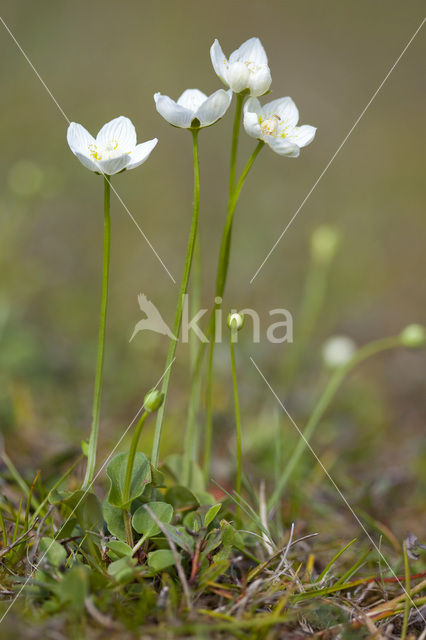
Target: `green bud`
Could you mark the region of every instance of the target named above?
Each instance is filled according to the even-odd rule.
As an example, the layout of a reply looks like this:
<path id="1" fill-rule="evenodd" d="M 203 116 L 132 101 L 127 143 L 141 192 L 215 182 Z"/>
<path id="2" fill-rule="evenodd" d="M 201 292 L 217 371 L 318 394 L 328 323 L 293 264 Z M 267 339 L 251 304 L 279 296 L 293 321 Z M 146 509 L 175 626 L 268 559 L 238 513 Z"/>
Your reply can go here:
<path id="1" fill-rule="evenodd" d="M 340 233 L 336 228 L 326 225 L 321 225 L 312 233 L 311 240 L 311 255 L 316 262 L 323 263 L 327 263 L 331 261 L 335 254 L 340 243 Z"/>
<path id="2" fill-rule="evenodd" d="M 164 398 L 164 394 L 157 390 L 153 389 L 146 394 L 144 401 L 144 406 L 145 410 L 149 413 L 157 411 L 161 406 L 163 402 Z"/>
<path id="3" fill-rule="evenodd" d="M 419 324 L 411 324 L 404 328 L 400 335 L 400 338 L 403 345 L 408 348 L 421 348 L 426 345 L 426 328 Z"/>
<path id="4" fill-rule="evenodd" d="M 227 318 L 227 327 L 233 331 L 238 331 L 243 327 L 244 321 L 244 315 L 237 313 L 230 313 Z"/>

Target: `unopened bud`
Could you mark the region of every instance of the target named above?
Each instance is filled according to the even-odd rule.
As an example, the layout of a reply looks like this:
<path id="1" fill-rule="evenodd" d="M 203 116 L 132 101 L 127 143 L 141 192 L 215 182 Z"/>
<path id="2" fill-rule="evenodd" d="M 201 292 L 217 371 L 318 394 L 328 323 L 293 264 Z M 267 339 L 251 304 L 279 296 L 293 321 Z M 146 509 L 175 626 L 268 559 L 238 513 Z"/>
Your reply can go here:
<path id="1" fill-rule="evenodd" d="M 410 324 L 401 332 L 400 337 L 402 343 L 405 347 L 412 348 L 423 348 L 426 344 L 426 328 L 419 324 Z"/>
<path id="2" fill-rule="evenodd" d="M 325 225 L 321 225 L 312 233 L 311 240 L 311 252 L 314 260 L 321 263 L 326 263 L 331 261 L 337 251 L 340 241 L 340 235 L 337 229 L 331 226 Z"/>
<path id="3" fill-rule="evenodd" d="M 324 363 L 328 368 L 333 369 L 340 367 L 348 363 L 353 357 L 356 351 L 356 344 L 349 336 L 332 336 L 324 342 L 322 349 L 322 355 Z"/>
<path id="4" fill-rule="evenodd" d="M 150 413 L 158 410 L 161 406 L 163 402 L 164 394 L 157 390 L 153 389 L 146 394 L 144 401 L 144 407 L 146 411 Z"/>
<path id="5" fill-rule="evenodd" d="M 244 321 L 244 315 L 237 313 L 230 313 L 227 318 L 227 324 L 229 328 L 233 331 L 238 331 L 243 327 Z"/>

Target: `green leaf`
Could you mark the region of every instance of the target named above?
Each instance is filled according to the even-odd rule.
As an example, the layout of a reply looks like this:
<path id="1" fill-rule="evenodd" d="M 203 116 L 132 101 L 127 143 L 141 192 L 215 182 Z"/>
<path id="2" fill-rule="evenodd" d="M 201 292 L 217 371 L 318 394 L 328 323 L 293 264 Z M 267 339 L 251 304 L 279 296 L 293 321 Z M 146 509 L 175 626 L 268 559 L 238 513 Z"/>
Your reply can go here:
<path id="1" fill-rule="evenodd" d="M 204 518 L 204 526 L 207 527 L 210 525 L 220 510 L 222 506 L 220 502 L 219 504 L 214 505 L 209 509 Z"/>
<path id="2" fill-rule="evenodd" d="M 175 526 L 168 524 L 164 524 L 164 530 L 168 537 L 172 539 L 174 543 L 189 553 L 192 553 L 194 549 L 194 541 L 193 537 L 189 535 L 186 531 L 184 527 L 179 526 Z"/>
<path id="3" fill-rule="evenodd" d="M 112 506 L 105 500 L 102 505 L 103 515 L 110 533 L 117 538 L 122 541 L 126 541 L 126 534 L 125 530 L 123 516 L 123 510 Z"/>
<path id="4" fill-rule="evenodd" d="M 130 499 L 126 502 L 124 498 L 124 490 L 126 470 L 127 467 L 128 453 L 121 453 L 114 457 L 109 463 L 107 467 L 107 475 L 110 481 L 110 487 L 108 497 L 108 502 L 113 506 L 120 508 L 127 508 L 131 502 L 140 496 L 143 492 L 147 483 L 151 482 L 151 470 L 149 461 L 143 453 L 137 452 L 135 457 L 130 488 Z"/>
<path id="5" fill-rule="evenodd" d="M 108 568 L 108 574 L 116 581 L 121 584 L 125 584 L 132 581 L 134 578 L 137 559 L 126 556 L 119 559 L 111 563 Z"/>
<path id="6" fill-rule="evenodd" d="M 174 566 L 175 562 L 173 554 L 171 550 L 167 549 L 161 550 L 156 550 L 149 553 L 147 557 L 148 566 L 156 571 L 160 571 L 171 566 Z"/>
<path id="7" fill-rule="evenodd" d="M 87 458 L 88 456 L 89 448 L 89 444 L 87 441 L 83 440 L 82 442 L 81 440 L 81 447 L 83 455 Z"/>
<path id="8" fill-rule="evenodd" d="M 51 491 L 49 495 L 49 503 L 57 505 L 63 505 L 69 510 L 69 514 L 75 516 L 84 531 L 91 530 L 99 531 L 103 529 L 103 521 L 102 508 L 97 496 L 93 493 L 87 492 L 83 490 L 78 490 L 73 492 L 59 491 Z"/>
<path id="9" fill-rule="evenodd" d="M 196 497 L 190 490 L 183 486 L 178 485 L 168 489 L 165 494 L 165 500 L 171 504 L 174 508 L 176 510 L 184 508 L 189 509 L 195 509 L 199 507 L 199 503 Z"/>
<path id="10" fill-rule="evenodd" d="M 138 533 L 142 534 L 145 538 L 149 538 L 153 536 L 158 535 L 161 531 L 146 509 L 144 505 L 141 505 L 135 512 L 132 519 L 132 523 L 133 527 Z M 170 523 L 173 517 L 173 508 L 169 503 L 163 502 L 151 502 L 146 504 L 161 523 Z"/>
<path id="11" fill-rule="evenodd" d="M 53 538 L 47 537 L 42 537 L 39 545 L 39 549 L 43 557 L 47 560 L 49 564 L 56 568 L 58 568 L 66 561 L 67 553 L 65 549 L 58 541 Z"/>
<path id="12" fill-rule="evenodd" d="M 61 581 L 55 585 L 55 592 L 60 602 L 60 603 L 69 605 L 73 610 L 80 613 L 83 611 L 85 604 L 85 600 L 88 593 L 88 571 L 85 566 L 77 564 L 67 571 Z"/>
<path id="13" fill-rule="evenodd" d="M 111 559 L 115 560 L 119 558 L 127 556 L 131 558 L 133 553 L 131 547 L 127 544 L 119 540 L 112 540 L 107 543 L 109 551 L 108 550 L 108 555 Z"/>

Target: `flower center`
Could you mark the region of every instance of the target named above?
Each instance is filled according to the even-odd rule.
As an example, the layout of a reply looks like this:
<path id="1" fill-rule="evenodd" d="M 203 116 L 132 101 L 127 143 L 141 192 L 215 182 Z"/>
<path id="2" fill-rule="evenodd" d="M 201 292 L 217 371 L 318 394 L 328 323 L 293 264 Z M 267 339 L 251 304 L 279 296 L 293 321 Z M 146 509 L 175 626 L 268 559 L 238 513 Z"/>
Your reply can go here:
<path id="1" fill-rule="evenodd" d="M 275 136 L 277 133 L 279 125 L 279 120 L 275 117 L 271 117 L 266 119 L 261 122 L 261 127 L 263 134 L 268 135 Z"/>
<path id="2" fill-rule="evenodd" d="M 105 145 L 90 144 L 88 148 L 91 156 L 95 161 L 107 160 L 115 158 L 121 156 L 124 152 L 119 149 L 119 144 L 117 140 L 113 139 L 108 141 Z"/>

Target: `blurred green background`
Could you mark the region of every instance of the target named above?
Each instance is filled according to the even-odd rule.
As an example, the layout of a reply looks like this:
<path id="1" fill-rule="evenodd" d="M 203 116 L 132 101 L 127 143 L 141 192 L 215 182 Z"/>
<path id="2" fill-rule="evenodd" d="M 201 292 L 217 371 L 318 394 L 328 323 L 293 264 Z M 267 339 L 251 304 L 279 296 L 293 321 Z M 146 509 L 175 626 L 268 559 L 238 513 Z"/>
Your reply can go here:
<path id="1" fill-rule="evenodd" d="M 418 35 L 252 285 L 250 279 L 422 20 L 424 5 L 421 1 L 267 1 L 260 3 L 249 0 L 85 2 L 2 0 L 2 16 L 70 120 L 80 122 L 95 134 L 104 123 L 122 113 L 133 120 L 140 142 L 158 136 L 159 145 L 143 168 L 114 177 L 115 188 L 177 281 L 180 277 L 190 222 L 192 195 L 191 135 L 168 125 L 155 111 L 153 95 L 157 90 L 177 98 L 185 88 L 196 87 L 210 94 L 221 85 L 210 64 L 209 48 L 216 36 L 227 55 L 249 37 L 259 35 L 268 54 L 273 80 L 273 98 L 290 94 L 300 109 L 301 122 L 318 126 L 317 139 L 295 160 L 280 157 L 265 148 L 247 181 L 236 214 L 233 249 L 225 308 L 254 307 L 266 321 L 269 308 L 284 307 L 293 312 L 297 342 L 297 316 L 310 259 L 310 234 L 321 224 L 334 224 L 342 234 L 341 246 L 330 271 L 325 304 L 315 328 L 307 362 L 290 390 L 281 372 L 292 345 L 251 344 L 249 335 L 243 336 L 239 350 L 239 374 L 244 418 L 246 471 L 255 486 L 264 475 L 271 484 L 271 461 L 277 429 L 281 435 L 283 463 L 297 440 L 292 425 L 279 414 L 276 402 L 250 363 L 252 354 L 302 427 L 325 378 L 319 355 L 324 338 L 337 333 L 349 334 L 358 344 L 397 332 L 410 322 L 425 322 L 424 128 L 425 124 L 424 33 Z M 3 27 L 0 31 L 1 80 L 0 238 L 0 418 L 8 453 L 30 477 L 47 456 L 78 446 L 89 431 L 99 308 L 103 218 L 101 178 L 83 168 L 67 147 L 65 119 Z M 424 464 L 425 354 L 399 350 L 367 363 L 346 385 L 315 438 L 315 446 L 358 502 L 378 516 L 397 503 L 403 512 L 402 532 L 411 524 L 419 534 L 420 470 Z M 141 333 L 129 344 L 134 324 L 141 318 L 136 295 L 143 291 L 171 323 L 178 291 L 119 202 L 112 197 L 112 264 L 101 434 L 102 449 L 106 454 L 140 407 L 144 394 L 163 373 L 168 339 L 155 334 Z M 219 243 L 225 216 L 232 108 L 222 122 L 200 134 L 203 304 L 211 305 Z M 215 477 L 225 484 L 229 478 L 234 426 L 227 350 L 218 349 L 215 385 L 217 436 L 215 440 Z M 188 400 L 188 348 L 180 346 L 172 381 L 163 452 L 180 450 Z M 254 141 L 241 133 L 240 167 L 251 152 Z M 142 445 L 150 450 L 152 430 L 147 429 Z M 305 460 L 306 472 L 315 473 L 309 454 Z"/>

